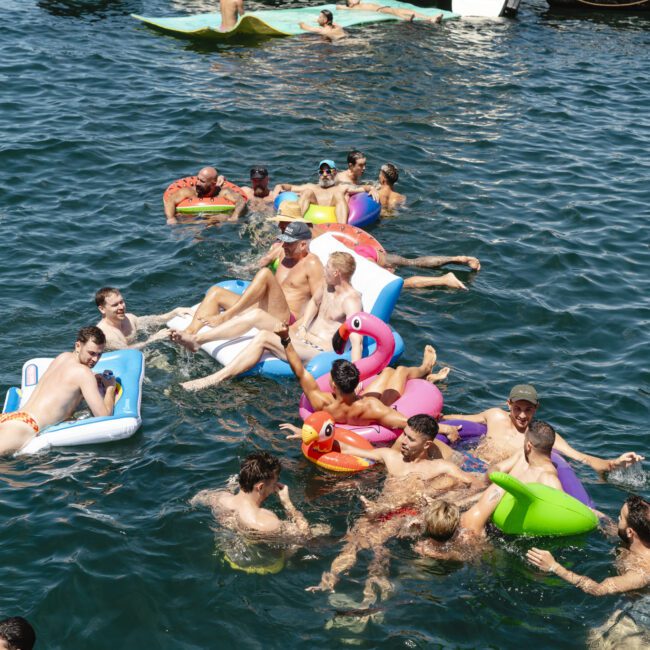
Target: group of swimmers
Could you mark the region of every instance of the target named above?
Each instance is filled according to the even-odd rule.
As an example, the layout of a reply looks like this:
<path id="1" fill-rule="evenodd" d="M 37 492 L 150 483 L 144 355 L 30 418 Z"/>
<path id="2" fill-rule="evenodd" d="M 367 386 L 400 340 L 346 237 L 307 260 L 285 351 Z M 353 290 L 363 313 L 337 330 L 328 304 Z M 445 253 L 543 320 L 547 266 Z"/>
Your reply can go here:
<path id="1" fill-rule="evenodd" d="M 375 379 L 361 386 L 355 361 L 362 355 L 360 336 L 351 335 L 352 361 L 339 359 L 331 365 L 331 393 L 322 390 L 303 364 L 321 352 L 332 350 L 332 335 L 349 316 L 361 311 L 361 296 L 351 283 L 357 264 L 351 253 L 333 252 L 324 266 L 308 245 L 319 230 L 304 220 L 305 203 L 323 199 L 320 191 L 335 188 L 328 196 L 329 206 L 353 190 L 383 192 L 362 182 L 367 160 L 361 152 L 351 151 L 341 182 L 331 182 L 337 174 L 333 160 L 320 161 L 320 184 L 280 185 L 270 191 L 267 170 L 259 165 L 251 169 L 251 187 L 244 188 L 250 209 L 262 211 L 273 203 L 273 195 L 290 188 L 300 193 L 299 201 L 282 203 L 272 221 L 279 226 L 278 240 L 259 261 L 261 267 L 242 296 L 217 286 L 209 289 L 195 312 L 183 306 L 161 315 L 138 317 L 127 311 L 124 298 L 118 288 L 105 287 L 96 292 L 95 301 L 101 317 L 98 324 L 80 329 L 73 351 L 60 354 L 45 373 L 22 410 L 0 416 L 0 453 L 13 453 L 46 427 L 71 417 L 83 398 L 94 416 L 111 415 L 115 401 L 115 378 L 92 372 L 104 349 L 140 348 L 166 338 L 194 352 L 208 341 L 234 338 L 255 327 L 260 331 L 234 360 L 210 376 L 181 384 L 188 391 L 216 385 L 254 366 L 266 350 L 287 361 L 314 409 L 328 412 L 337 423 L 358 425 L 377 424 L 403 432 L 389 449 L 362 450 L 343 446 L 343 451 L 371 459 L 385 467 L 388 475 L 382 494 L 375 502 L 364 501 L 364 512 L 345 537 L 343 549 L 312 590 L 333 590 L 341 575 L 354 565 L 359 549 L 369 548 L 373 553 L 361 607 L 366 608 L 391 593 L 386 542 L 393 537 L 412 537 L 416 553 L 440 559 L 468 560 L 490 547 L 485 528 L 504 491 L 486 479 L 488 472 L 504 471 L 525 483 L 540 483 L 562 490 L 557 471 L 549 457 L 553 449 L 602 473 L 644 460 L 632 451 L 613 459 L 604 459 L 577 451 L 548 424 L 534 418 L 540 403 L 534 386 L 519 384 L 510 391 L 506 410 L 495 407 L 474 415 L 451 415 L 437 421 L 425 413 L 408 417 L 394 408 L 408 381 L 419 377 L 435 383 L 447 377 L 449 368 L 433 371 L 437 360 L 434 348 L 426 345 L 420 365 L 384 369 Z M 321 533 L 292 503 L 288 488 L 279 482 L 280 461 L 265 452 L 249 455 L 241 464 L 238 493 L 207 489 L 194 496 L 193 505 L 208 505 L 223 524 L 259 536 L 297 541 Z M 527 557 L 535 566 L 554 573 L 592 594 L 613 593 L 639 588 L 650 583 L 650 503 L 633 496 L 622 507 L 617 530 L 625 546 L 620 576 L 597 583 L 565 569 L 547 552 L 532 548 Z M 452 443 L 458 438 L 458 427 L 446 423 L 444 419 L 464 419 L 487 425 L 486 436 L 470 459 L 435 437 L 443 432 Z M 197 184 L 164 201 L 168 222 L 177 218 L 176 206 L 192 190 L 197 196 L 213 194 L 225 181 L 214 168 L 206 167 L 199 172 Z M 384 196 L 389 206 L 398 172 L 392 164 L 381 167 L 380 182 L 389 183 Z M 425 258 L 429 267 L 451 262 L 466 264 L 475 271 L 481 267 L 476 257 Z M 281 518 L 262 505 L 272 494 L 277 494 L 287 517 Z M 179 314 L 190 320 L 185 329 L 157 329 Z M 380 265 L 402 264 L 402 259 L 388 254 L 371 260 Z M 294 439 L 301 431 L 290 422 L 280 426 Z M 278 260 L 275 274 L 265 265 Z"/>

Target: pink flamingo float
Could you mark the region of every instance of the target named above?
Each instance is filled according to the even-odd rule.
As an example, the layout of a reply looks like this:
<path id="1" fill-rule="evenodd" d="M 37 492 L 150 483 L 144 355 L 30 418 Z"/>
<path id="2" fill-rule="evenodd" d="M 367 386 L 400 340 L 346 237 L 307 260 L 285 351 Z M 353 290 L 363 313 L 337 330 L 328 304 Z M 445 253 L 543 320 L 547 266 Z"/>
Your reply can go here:
<path id="1" fill-rule="evenodd" d="M 392 357 L 395 346 L 394 338 L 388 325 L 378 318 L 365 312 L 360 312 L 349 317 L 340 327 L 333 340 L 334 348 L 343 347 L 352 333 L 370 336 L 376 341 L 377 346 L 373 354 L 354 362 L 360 373 L 360 382 L 368 383 L 388 365 Z M 404 393 L 392 406 L 398 411 L 408 417 L 417 414 L 425 413 L 437 418 L 441 413 L 443 405 L 443 398 L 438 388 L 432 383 L 422 379 L 412 379 L 407 382 Z M 394 441 L 401 432 L 384 427 L 378 424 L 361 426 L 337 423 L 335 427 L 351 430 L 373 443 L 385 443 Z M 300 401 L 299 412 L 304 422 L 314 411 L 307 397 L 303 394 Z M 317 382 L 320 389 L 325 392 L 332 392 L 330 386 L 330 373 L 319 377 Z"/>

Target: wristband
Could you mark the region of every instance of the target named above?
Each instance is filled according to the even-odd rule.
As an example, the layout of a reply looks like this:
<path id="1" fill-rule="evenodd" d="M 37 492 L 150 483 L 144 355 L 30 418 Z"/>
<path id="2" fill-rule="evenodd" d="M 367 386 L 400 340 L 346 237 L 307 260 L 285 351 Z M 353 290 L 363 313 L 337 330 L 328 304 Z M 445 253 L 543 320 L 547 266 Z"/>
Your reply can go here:
<path id="1" fill-rule="evenodd" d="M 280 341 L 283 348 L 287 348 L 289 344 L 291 341 L 290 337 L 285 337 L 287 338 L 281 338 Z"/>

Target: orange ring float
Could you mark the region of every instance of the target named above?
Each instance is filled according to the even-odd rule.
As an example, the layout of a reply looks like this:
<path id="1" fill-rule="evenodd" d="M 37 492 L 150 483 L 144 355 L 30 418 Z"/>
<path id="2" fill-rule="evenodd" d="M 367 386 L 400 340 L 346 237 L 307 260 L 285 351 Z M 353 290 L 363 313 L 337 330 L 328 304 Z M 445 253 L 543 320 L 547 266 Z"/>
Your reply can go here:
<path id="1" fill-rule="evenodd" d="M 356 252 L 359 247 L 368 247 L 376 251 L 376 258 L 374 261 L 385 259 L 386 252 L 382 245 L 373 236 L 361 229 L 350 224 L 328 223 L 322 223 L 314 226 L 313 230 L 316 237 L 328 232 L 333 234 L 336 239 Z M 365 257 L 369 257 L 366 251 L 358 253 Z"/>
<path id="2" fill-rule="evenodd" d="M 218 195 L 214 197 L 194 198 L 186 198 L 181 201 L 176 208 L 177 212 L 182 214 L 231 212 L 234 207 L 234 203 L 228 199 Z M 192 176 L 179 179 L 170 184 L 164 193 L 163 200 L 167 200 L 171 194 L 181 189 L 189 187 L 195 187 L 198 176 Z M 228 181 L 224 181 L 223 187 L 232 190 L 247 200 L 247 197 L 241 188 Z"/>

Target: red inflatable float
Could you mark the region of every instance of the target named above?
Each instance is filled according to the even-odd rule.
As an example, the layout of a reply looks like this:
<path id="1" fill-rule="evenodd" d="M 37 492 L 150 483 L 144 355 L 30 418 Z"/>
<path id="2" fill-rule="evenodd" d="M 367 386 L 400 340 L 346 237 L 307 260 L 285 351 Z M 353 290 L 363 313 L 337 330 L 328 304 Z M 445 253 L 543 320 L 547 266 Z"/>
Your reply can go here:
<path id="1" fill-rule="evenodd" d="M 317 224 L 313 226 L 314 236 L 318 236 L 330 232 L 339 241 L 364 257 L 371 258 L 375 261 L 385 256 L 385 250 L 381 244 L 370 234 L 359 228 L 348 224 L 330 223 Z"/>
<path id="2" fill-rule="evenodd" d="M 234 202 L 224 197 L 217 195 L 218 196 L 200 198 L 196 197 L 183 199 L 178 205 L 176 209 L 178 213 L 184 214 L 207 213 L 220 213 L 233 211 L 234 206 Z M 171 194 L 180 189 L 188 187 L 192 187 L 196 186 L 197 176 L 192 176 L 179 179 L 170 184 L 164 193 L 163 199 L 167 200 Z M 237 186 L 225 180 L 223 187 L 235 192 L 247 200 L 245 193 Z"/>

